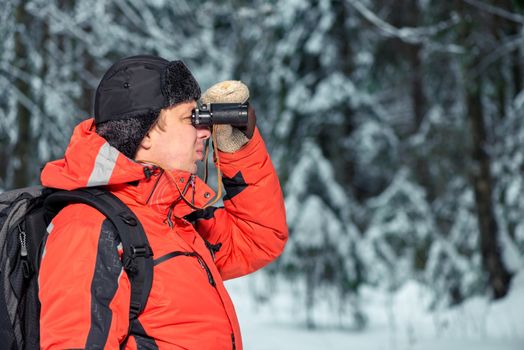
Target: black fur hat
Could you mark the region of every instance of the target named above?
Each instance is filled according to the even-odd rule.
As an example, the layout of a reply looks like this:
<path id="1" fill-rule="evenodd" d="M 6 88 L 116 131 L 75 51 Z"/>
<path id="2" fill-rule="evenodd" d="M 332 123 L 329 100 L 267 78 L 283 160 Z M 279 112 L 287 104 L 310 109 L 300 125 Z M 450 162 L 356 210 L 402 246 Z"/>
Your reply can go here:
<path id="1" fill-rule="evenodd" d="M 139 55 L 125 58 L 115 63 L 104 75 L 96 91 L 94 111 L 96 125 L 110 120 L 121 120 L 164 108 L 181 102 L 199 99 L 201 94 L 199 85 L 189 70 L 182 61 L 168 61 L 159 57 L 147 55 Z"/>
<path id="2" fill-rule="evenodd" d="M 160 57 L 144 55 L 125 58 L 115 63 L 104 75 L 96 91 L 94 108 L 96 131 L 112 145 L 129 158 L 133 159 L 142 139 L 158 117 L 161 109 L 184 101 L 199 100 L 201 93 L 199 85 L 189 70 L 182 61 L 168 61 Z"/>

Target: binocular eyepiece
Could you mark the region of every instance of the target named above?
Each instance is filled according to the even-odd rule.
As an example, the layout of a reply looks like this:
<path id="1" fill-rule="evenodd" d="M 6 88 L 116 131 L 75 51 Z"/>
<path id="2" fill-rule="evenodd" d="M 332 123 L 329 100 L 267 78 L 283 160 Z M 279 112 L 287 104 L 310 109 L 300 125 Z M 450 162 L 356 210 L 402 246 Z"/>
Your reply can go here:
<path id="1" fill-rule="evenodd" d="M 202 104 L 193 110 L 191 119 L 192 123 L 195 127 L 200 126 L 210 126 L 218 124 L 229 124 L 236 127 L 246 127 L 248 123 L 248 103 L 243 104 L 233 103 L 213 103 L 209 104 Z"/>

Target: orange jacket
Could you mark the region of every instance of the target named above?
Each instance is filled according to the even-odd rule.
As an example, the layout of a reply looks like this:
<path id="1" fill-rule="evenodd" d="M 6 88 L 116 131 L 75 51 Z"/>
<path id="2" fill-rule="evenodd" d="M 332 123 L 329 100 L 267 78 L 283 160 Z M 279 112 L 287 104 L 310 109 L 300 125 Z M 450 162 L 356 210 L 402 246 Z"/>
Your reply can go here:
<path id="1" fill-rule="evenodd" d="M 143 165 L 130 160 L 116 150 L 94 131 L 94 122 L 90 118 L 76 127 L 64 158 L 47 164 L 41 175 L 41 182 L 45 186 L 70 190 L 90 186 L 106 186 L 127 205 L 141 221 L 154 254 L 155 263 L 152 289 L 144 311 L 133 326 L 125 349 L 243 349 L 239 326 L 233 304 L 223 284 L 223 280 L 241 276 L 261 268 L 276 258 L 283 250 L 287 237 L 284 203 L 278 179 L 258 129 L 250 142 L 236 153 L 219 153 L 226 192 L 224 207 L 195 211 L 179 198 L 179 191 L 168 174 L 152 167 L 152 176 L 146 177 Z M 49 227 L 39 275 L 41 310 L 41 349 L 90 348 L 118 349 L 129 329 L 130 284 L 119 257 L 123 253 L 107 219 L 95 209 L 82 204 L 73 204 L 62 210 L 53 220 Z M 175 171 L 171 173 L 181 189 L 186 188 L 186 197 L 201 207 L 213 198 L 214 192 L 201 180 L 186 172 Z M 181 255 L 170 258 L 168 254 L 175 251 L 196 252 L 201 258 Z M 204 239 L 213 244 L 223 244 L 214 257 L 207 248 Z M 190 213 L 196 221 L 193 227 L 186 217 Z"/>

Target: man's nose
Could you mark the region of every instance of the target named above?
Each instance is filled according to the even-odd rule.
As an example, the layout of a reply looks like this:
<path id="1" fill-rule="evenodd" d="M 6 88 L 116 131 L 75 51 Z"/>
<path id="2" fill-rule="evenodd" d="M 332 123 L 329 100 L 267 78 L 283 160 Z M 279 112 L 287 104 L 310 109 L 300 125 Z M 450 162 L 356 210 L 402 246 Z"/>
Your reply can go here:
<path id="1" fill-rule="evenodd" d="M 210 138 L 211 134 L 210 127 L 200 126 L 198 127 L 197 128 L 197 136 L 199 139 L 203 139 L 205 140 Z"/>

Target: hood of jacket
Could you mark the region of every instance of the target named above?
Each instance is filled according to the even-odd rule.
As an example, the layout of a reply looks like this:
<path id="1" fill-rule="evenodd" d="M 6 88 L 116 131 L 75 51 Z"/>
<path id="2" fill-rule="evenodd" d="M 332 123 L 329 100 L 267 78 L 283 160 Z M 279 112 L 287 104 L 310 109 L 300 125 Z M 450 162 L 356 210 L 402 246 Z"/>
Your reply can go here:
<path id="1" fill-rule="evenodd" d="M 102 137 L 95 132 L 94 118 L 82 122 L 75 127 L 69 144 L 66 150 L 64 158 L 49 162 L 44 167 L 41 174 L 41 182 L 43 186 L 59 189 L 70 190 L 87 187 L 106 186 L 117 195 L 130 198 L 140 205 L 150 205 L 163 214 L 167 214 L 170 210 L 176 217 L 182 217 L 193 211 L 195 207 L 202 207 L 214 197 L 214 191 L 198 177 L 188 172 L 175 170 L 167 172 L 153 165 L 140 163 L 128 158 L 111 145 Z M 195 205 L 192 207 L 183 200 L 182 195 L 185 199 Z"/>

